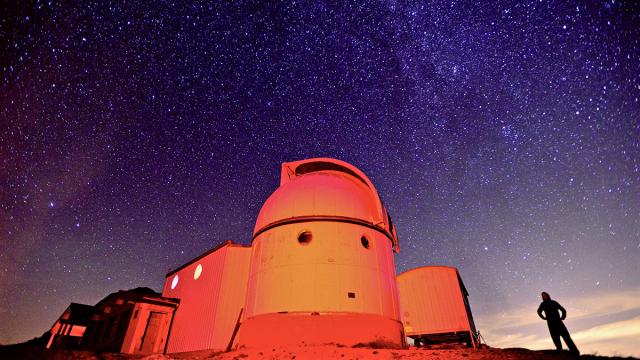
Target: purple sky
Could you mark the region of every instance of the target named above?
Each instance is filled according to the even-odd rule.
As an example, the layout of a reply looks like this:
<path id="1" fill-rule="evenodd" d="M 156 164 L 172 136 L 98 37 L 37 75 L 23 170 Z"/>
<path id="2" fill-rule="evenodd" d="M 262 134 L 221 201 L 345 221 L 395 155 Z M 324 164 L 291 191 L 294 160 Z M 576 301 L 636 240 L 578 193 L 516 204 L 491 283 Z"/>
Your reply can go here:
<path id="1" fill-rule="evenodd" d="M 76 8 L 56 1 L 0 7 L 0 328 L 0 343 L 16 342 L 43 334 L 71 301 L 93 304 L 110 292 L 144 285 L 160 290 L 166 271 L 229 239 L 248 244 L 256 216 L 263 202 L 277 186 L 281 162 L 313 157 L 335 157 L 354 164 L 371 178 L 394 218 L 403 251 L 395 257 L 398 272 L 426 264 L 458 266 L 469 291 L 476 322 L 489 343 L 552 348 L 544 322 L 534 320 L 541 290 L 546 290 L 569 310 L 569 326 L 582 350 L 639 355 L 623 341 L 637 337 L 640 326 L 640 42 L 640 9 L 631 2 L 501 4 L 490 7 L 481 2 L 369 2 L 336 6 L 316 2 L 273 5 L 203 2 L 185 6 L 159 2 L 108 5 L 89 1 Z M 631 329 L 604 340 L 615 329 Z"/>

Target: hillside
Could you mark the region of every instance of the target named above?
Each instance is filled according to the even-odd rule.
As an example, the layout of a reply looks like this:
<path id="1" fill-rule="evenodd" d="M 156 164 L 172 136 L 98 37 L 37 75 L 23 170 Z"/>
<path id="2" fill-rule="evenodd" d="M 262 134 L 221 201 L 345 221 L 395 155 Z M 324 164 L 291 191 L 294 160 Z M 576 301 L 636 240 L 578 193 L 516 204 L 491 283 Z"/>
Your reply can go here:
<path id="1" fill-rule="evenodd" d="M 484 348 L 479 350 L 469 349 L 417 349 L 413 348 L 401 350 L 364 348 L 350 348 L 338 345 L 332 345 L 313 347 L 300 347 L 285 349 L 243 349 L 226 353 L 209 351 L 203 351 L 166 355 L 151 355 L 147 356 L 116 354 L 100 354 L 84 351 L 50 351 L 31 346 L 17 345 L 0 347 L 0 359 L 42 359 L 63 360 L 70 359 L 93 360 L 139 359 L 160 360 L 212 359 L 218 360 L 257 359 L 390 359 L 426 359 L 449 360 L 497 360 L 501 359 L 518 360 L 561 360 L 578 359 L 567 353 L 557 354 L 553 351 L 535 351 L 517 348 L 508 349 Z M 630 357 L 626 358 L 591 355 L 583 355 L 578 358 L 584 360 L 601 360 L 636 359 Z"/>

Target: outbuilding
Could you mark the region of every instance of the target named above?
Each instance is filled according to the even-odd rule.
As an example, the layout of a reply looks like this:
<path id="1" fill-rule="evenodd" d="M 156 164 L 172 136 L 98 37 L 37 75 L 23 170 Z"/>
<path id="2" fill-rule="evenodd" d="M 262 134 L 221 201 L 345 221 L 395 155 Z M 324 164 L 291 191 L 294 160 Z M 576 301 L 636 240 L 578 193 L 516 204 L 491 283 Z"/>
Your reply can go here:
<path id="1" fill-rule="evenodd" d="M 104 352 L 117 352 L 133 354 L 147 354 L 164 352 L 167 336 L 177 303 L 175 299 L 164 298 L 151 289 L 142 287 L 135 289 L 113 293 L 109 295 L 95 305 L 95 311 L 82 341 L 82 347 L 89 350 Z"/>
<path id="2" fill-rule="evenodd" d="M 245 300 L 251 248 L 227 241 L 173 270 L 167 274 L 162 294 L 166 297 L 179 299 L 180 303 L 171 327 L 166 353 L 182 352 L 209 349 L 224 350 L 233 342 L 234 334 L 237 330 Z"/>
<path id="3" fill-rule="evenodd" d="M 477 347 L 477 334 L 468 299 L 468 293 L 456 268 L 443 266 L 426 266 L 413 269 L 398 275 L 397 280 L 400 297 L 402 316 L 406 335 L 414 340 L 415 345 L 449 342 L 463 342 L 470 346 Z"/>
<path id="4" fill-rule="evenodd" d="M 73 349 L 78 348 L 85 331 L 95 310 L 94 306 L 76 303 L 71 303 L 53 325 L 49 332 L 49 338 L 46 345 L 47 349 L 63 348 L 68 349 Z"/>

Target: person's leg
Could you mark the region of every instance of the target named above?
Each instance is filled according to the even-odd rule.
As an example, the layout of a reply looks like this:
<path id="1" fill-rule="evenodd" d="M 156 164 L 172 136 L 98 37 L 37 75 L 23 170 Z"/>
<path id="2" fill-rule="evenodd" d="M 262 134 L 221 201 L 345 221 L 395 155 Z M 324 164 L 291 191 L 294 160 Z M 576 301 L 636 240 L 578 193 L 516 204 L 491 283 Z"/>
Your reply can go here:
<path id="1" fill-rule="evenodd" d="M 562 344 L 560 338 L 560 333 L 559 335 L 557 324 L 550 322 L 548 322 L 548 326 L 550 334 L 551 337 L 556 348 L 556 350 L 561 351 L 562 349 Z"/>
<path id="2" fill-rule="evenodd" d="M 579 350 L 578 350 L 569 333 L 566 327 L 563 323 L 561 323 L 559 329 L 559 334 L 564 340 L 564 341 L 571 352 L 579 354 Z"/>

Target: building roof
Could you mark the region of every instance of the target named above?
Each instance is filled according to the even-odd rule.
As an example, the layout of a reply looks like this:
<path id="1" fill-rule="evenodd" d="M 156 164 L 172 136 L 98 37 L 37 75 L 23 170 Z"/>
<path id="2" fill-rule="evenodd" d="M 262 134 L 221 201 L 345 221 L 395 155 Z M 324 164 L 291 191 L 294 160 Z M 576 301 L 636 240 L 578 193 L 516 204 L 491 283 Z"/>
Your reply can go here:
<path id="1" fill-rule="evenodd" d="M 371 227 L 384 233 L 397 247 L 397 237 L 390 218 L 379 197 L 376 189 L 366 175 L 354 166 L 339 160 L 327 158 L 315 158 L 282 164 L 280 187 L 266 200 L 258 215 L 254 229 L 254 238 L 262 232 L 285 223 L 305 221 L 341 221 L 358 223 Z"/>
<path id="2" fill-rule="evenodd" d="M 437 265 L 433 265 L 431 266 L 424 266 L 411 269 L 404 272 L 396 276 L 398 278 L 403 276 L 407 276 L 407 274 L 415 272 L 438 271 L 455 272 L 457 278 L 462 291 L 465 296 L 470 296 L 466 288 L 458 270 L 456 267 Z"/>
<path id="3" fill-rule="evenodd" d="M 164 277 L 168 277 L 178 272 L 184 268 L 197 261 L 227 246 L 240 247 L 250 247 L 245 245 L 234 243 L 231 239 L 221 243 L 211 249 L 206 251 L 200 255 L 192 259 L 176 268 L 169 271 Z"/>
<path id="4" fill-rule="evenodd" d="M 86 326 L 89 322 L 91 317 L 95 311 L 95 307 L 90 305 L 75 303 L 70 303 L 69 307 L 65 311 L 62 316 L 66 321 L 72 324 L 78 325 L 82 325 Z"/>
<path id="5" fill-rule="evenodd" d="M 124 300 L 139 302 L 154 303 L 158 302 L 169 305 L 175 305 L 178 303 L 177 299 L 167 298 L 162 297 L 161 294 L 147 287 L 139 287 L 128 290 L 121 290 L 108 295 L 97 303 L 94 307 L 97 309 L 107 304 L 111 301 L 120 298 Z"/>

